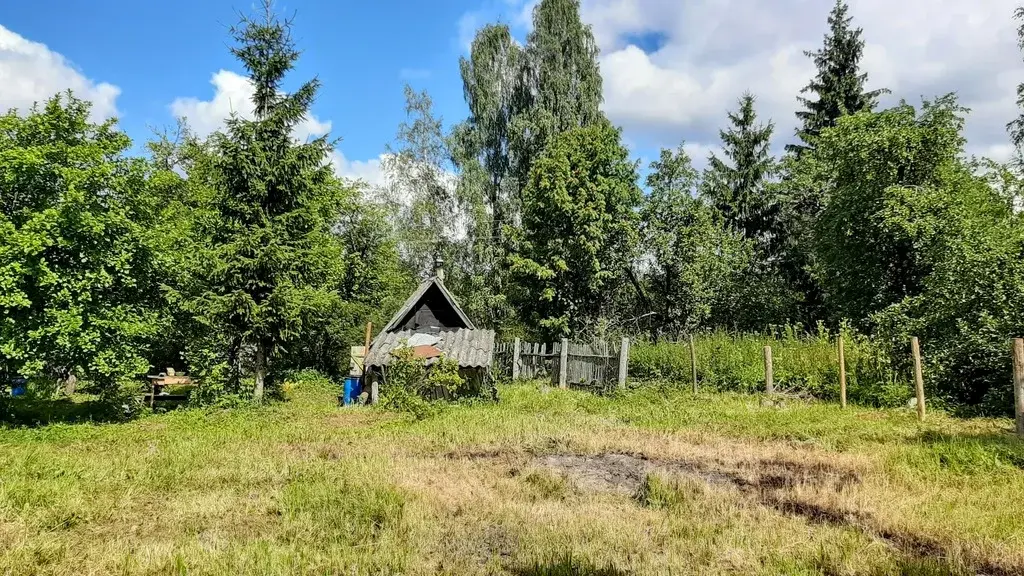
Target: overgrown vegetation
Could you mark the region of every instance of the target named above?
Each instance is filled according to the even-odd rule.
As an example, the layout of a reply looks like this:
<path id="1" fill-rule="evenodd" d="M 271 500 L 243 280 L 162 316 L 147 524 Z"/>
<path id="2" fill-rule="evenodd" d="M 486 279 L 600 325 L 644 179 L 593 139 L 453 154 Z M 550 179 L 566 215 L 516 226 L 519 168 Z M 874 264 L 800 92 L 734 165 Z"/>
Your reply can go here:
<path id="1" fill-rule="evenodd" d="M 469 383 L 460 375 L 458 363 L 454 360 L 443 356 L 436 358 L 428 367 L 423 359 L 416 357 L 411 347 L 400 347 L 393 352 L 390 364 L 384 367 L 380 391 L 382 406 L 400 412 L 408 412 L 420 420 L 435 414 L 441 409 L 439 405 L 430 401 L 435 400 L 451 401 L 466 397 L 479 395 L 480 390 L 470 390 Z"/>
<path id="2" fill-rule="evenodd" d="M 823 329 L 810 336 L 800 328 L 791 326 L 760 334 L 737 334 L 721 331 L 694 336 L 699 389 L 714 391 L 752 393 L 763 391 L 765 386 L 764 347 L 770 344 L 773 354 L 773 379 L 778 390 L 836 402 L 839 397 L 839 365 L 835 334 Z M 910 375 L 887 362 L 888 356 L 867 338 L 847 329 L 844 333 L 844 348 L 847 371 L 848 397 L 852 402 L 873 406 L 903 406 L 912 395 Z M 640 342 L 631 345 L 629 367 L 631 377 L 643 380 L 663 380 L 672 382 L 682 388 L 692 388 L 692 368 L 688 342 Z"/>

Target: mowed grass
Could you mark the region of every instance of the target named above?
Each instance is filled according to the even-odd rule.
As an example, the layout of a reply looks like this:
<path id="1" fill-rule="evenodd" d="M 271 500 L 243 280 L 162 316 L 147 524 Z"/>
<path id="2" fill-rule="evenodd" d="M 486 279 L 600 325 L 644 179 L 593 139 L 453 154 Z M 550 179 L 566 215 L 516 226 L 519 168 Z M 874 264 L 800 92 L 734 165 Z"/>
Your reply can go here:
<path id="1" fill-rule="evenodd" d="M 792 401 L 782 406 L 768 405 L 755 396 L 693 394 L 667 387 L 644 387 L 610 397 L 524 385 L 502 387 L 500 403 L 452 407 L 423 422 L 369 408 L 336 408 L 336 391 L 306 384 L 293 401 L 263 408 L 213 412 L 183 411 L 147 417 L 127 424 L 81 424 L 0 430 L 0 574 L 754 574 L 1024 574 L 1024 444 L 1012 437 L 1006 420 L 957 420 L 935 413 L 920 425 L 912 412 L 866 410 Z"/>

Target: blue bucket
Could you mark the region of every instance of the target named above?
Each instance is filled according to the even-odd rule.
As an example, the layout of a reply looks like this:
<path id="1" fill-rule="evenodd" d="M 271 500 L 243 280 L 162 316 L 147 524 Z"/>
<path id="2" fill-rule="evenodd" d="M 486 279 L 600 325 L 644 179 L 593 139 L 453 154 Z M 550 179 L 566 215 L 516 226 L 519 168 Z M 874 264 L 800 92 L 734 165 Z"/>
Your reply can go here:
<path id="1" fill-rule="evenodd" d="M 345 379 L 343 397 L 343 404 L 348 405 L 353 404 L 362 392 L 362 388 L 359 376 L 350 376 Z"/>
<path id="2" fill-rule="evenodd" d="M 25 395 L 26 391 L 26 387 L 27 381 L 23 378 L 14 378 L 11 382 L 11 396 L 14 397 L 21 396 Z"/>

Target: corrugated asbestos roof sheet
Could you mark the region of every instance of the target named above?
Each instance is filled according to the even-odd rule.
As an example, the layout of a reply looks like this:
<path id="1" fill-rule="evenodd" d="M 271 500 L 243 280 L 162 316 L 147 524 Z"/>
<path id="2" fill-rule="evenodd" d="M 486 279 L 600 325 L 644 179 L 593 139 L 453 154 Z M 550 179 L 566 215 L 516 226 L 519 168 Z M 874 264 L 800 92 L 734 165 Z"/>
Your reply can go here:
<path id="1" fill-rule="evenodd" d="M 460 329 L 453 331 L 445 331 L 435 334 L 440 340 L 435 346 L 442 351 L 445 357 L 456 360 L 460 367 L 489 368 L 493 361 L 495 334 L 494 330 L 478 329 L 474 330 Z M 414 331 L 401 331 L 399 332 L 386 332 L 379 335 L 371 345 L 371 349 L 366 361 L 366 366 L 387 366 L 395 359 L 391 352 L 403 345 L 404 341 L 414 335 Z M 434 363 L 437 359 L 428 359 L 426 365 Z"/>

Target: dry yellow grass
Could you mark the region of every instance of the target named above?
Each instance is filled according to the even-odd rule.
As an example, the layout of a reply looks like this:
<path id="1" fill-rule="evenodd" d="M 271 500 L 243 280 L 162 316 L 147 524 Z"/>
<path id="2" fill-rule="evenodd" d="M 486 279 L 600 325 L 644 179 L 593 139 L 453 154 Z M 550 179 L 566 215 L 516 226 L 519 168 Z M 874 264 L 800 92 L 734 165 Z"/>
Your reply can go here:
<path id="1" fill-rule="evenodd" d="M 644 389 L 609 398 L 526 385 L 502 388 L 502 403 L 454 407 L 420 422 L 365 408 L 336 409 L 332 391 L 312 386 L 298 390 L 295 401 L 265 408 L 217 412 L 178 412 L 118 425 L 57 425 L 36 429 L 0 431 L 0 574 L 977 574 L 1024 574 L 1024 445 L 1007 434 L 1005 421 L 959 421 L 936 414 L 921 426 L 909 414 L 796 403 L 781 408 L 763 406 L 752 396 L 699 396 L 667 389 Z"/>

